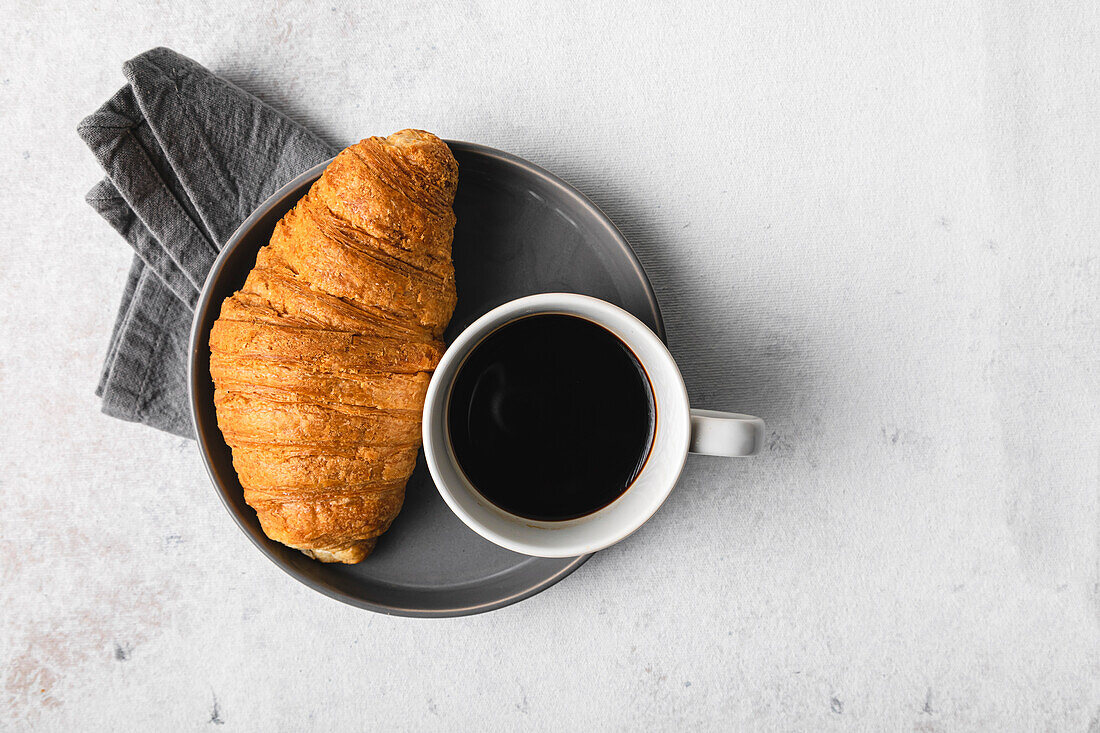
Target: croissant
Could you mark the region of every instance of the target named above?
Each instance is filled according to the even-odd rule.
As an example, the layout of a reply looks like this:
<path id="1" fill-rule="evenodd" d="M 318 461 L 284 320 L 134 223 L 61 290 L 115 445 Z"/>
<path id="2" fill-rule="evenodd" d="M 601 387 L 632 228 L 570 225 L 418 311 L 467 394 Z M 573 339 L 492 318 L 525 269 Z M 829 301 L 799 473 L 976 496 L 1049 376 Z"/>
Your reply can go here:
<path id="1" fill-rule="evenodd" d="M 399 512 L 420 444 L 421 413 L 430 376 L 444 350 L 440 339 L 457 301 L 451 254 L 458 166 L 447 145 L 431 133 L 405 129 L 386 138 L 370 137 L 342 151 L 290 212 L 279 222 L 240 291 L 225 299 L 209 340 L 218 425 L 229 447 L 247 503 L 254 509 L 267 536 L 323 562 L 357 563 L 367 556 Z"/>

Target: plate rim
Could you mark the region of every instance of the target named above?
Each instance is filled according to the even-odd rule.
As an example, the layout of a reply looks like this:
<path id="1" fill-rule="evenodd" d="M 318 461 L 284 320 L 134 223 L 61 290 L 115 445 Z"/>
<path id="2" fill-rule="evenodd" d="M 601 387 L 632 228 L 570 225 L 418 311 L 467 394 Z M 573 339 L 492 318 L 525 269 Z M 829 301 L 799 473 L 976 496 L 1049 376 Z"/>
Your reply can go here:
<path id="1" fill-rule="evenodd" d="M 189 337 L 188 374 L 188 393 L 193 427 L 204 467 L 218 498 L 237 526 L 260 552 L 279 569 L 307 587 L 328 597 L 354 607 L 387 615 L 417 618 L 436 618 L 457 617 L 485 613 L 517 603 L 541 592 L 561 581 L 590 559 L 595 552 L 574 557 L 556 572 L 519 592 L 478 605 L 436 609 L 414 608 L 365 600 L 314 580 L 282 560 L 267 545 L 268 539 L 257 537 L 230 502 L 227 493 L 212 464 L 207 446 L 210 438 L 199 420 L 199 393 L 196 389 L 200 326 L 211 306 L 213 283 L 231 253 L 239 246 L 245 235 L 256 223 L 302 186 L 318 178 L 335 156 L 302 172 L 275 191 L 240 224 L 226 242 L 208 272 L 196 304 Z M 521 169 L 551 185 L 583 208 L 588 208 L 620 249 L 642 282 L 658 337 L 667 342 L 664 325 L 656 294 L 646 272 L 624 236 L 602 209 L 572 185 L 549 171 L 514 154 L 476 143 L 446 139 L 446 144 L 453 149 L 493 159 Z"/>

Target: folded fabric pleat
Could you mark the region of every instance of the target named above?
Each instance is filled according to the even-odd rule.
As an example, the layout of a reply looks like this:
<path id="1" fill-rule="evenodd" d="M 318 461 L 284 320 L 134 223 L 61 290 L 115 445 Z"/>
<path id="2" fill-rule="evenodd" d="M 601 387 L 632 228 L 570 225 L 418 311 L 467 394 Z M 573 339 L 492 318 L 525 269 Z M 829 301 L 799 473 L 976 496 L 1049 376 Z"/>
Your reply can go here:
<path id="1" fill-rule="evenodd" d="M 107 174 L 87 195 L 88 203 L 116 229 L 137 254 L 127 278 L 97 390 L 107 414 L 191 438 L 193 432 L 187 398 L 187 347 L 193 307 L 219 250 L 243 220 L 270 195 L 297 174 L 334 156 L 335 149 L 263 102 L 182 55 L 165 48 L 154 48 L 123 65 L 127 85 L 80 123 L 78 131 Z"/>

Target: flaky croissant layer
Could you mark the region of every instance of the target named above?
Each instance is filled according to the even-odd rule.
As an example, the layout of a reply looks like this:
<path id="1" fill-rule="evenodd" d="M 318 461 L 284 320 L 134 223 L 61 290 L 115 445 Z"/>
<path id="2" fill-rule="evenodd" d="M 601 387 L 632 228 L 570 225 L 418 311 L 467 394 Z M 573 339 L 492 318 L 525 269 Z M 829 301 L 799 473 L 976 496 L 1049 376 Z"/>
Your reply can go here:
<path id="1" fill-rule="evenodd" d="M 440 339 L 457 301 L 451 249 L 455 219 L 452 208 L 458 180 L 458 166 L 446 143 L 430 133 L 405 129 L 386 138 L 368 138 L 340 152 L 300 202 L 277 225 L 268 245 L 262 248 L 242 289 L 224 301 L 209 338 L 216 413 L 246 498 L 269 537 L 324 562 L 357 563 L 367 556 L 398 514 L 420 444 L 421 411 L 429 379 L 444 350 Z"/>

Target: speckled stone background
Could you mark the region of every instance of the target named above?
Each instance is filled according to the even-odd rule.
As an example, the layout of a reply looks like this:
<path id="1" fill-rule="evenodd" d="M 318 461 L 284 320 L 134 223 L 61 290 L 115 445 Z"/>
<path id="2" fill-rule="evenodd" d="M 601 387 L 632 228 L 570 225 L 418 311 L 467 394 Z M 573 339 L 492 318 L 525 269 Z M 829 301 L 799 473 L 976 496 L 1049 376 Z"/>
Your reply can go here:
<path id="1" fill-rule="evenodd" d="M 620 8 L 612 1 L 551 10 L 550 4 L 173 3 L 6 3 L 0 34 L 0 400 L 0 728 L 58 730 L 669 729 L 1100 730 L 1099 550 L 1100 216 L 1098 12 L 1094 3 L 1064 2 L 1041 12 L 1025 2 L 688 5 Z M 131 252 L 81 199 L 101 173 L 75 133 L 76 122 L 119 88 L 121 62 L 154 45 L 168 45 L 208 65 L 338 144 L 411 125 L 509 150 L 557 172 L 595 200 L 625 232 L 649 271 L 663 306 L 670 339 L 697 405 L 754 412 L 769 420 L 767 451 L 750 461 L 690 458 L 678 490 L 648 526 L 540 597 L 479 618 L 424 621 L 382 617 L 340 605 L 292 581 L 254 550 L 215 499 L 193 443 L 100 416 L 93 391 Z"/>

